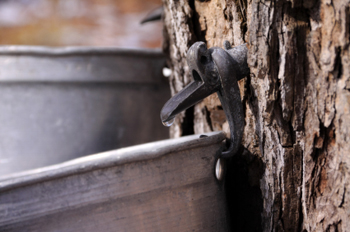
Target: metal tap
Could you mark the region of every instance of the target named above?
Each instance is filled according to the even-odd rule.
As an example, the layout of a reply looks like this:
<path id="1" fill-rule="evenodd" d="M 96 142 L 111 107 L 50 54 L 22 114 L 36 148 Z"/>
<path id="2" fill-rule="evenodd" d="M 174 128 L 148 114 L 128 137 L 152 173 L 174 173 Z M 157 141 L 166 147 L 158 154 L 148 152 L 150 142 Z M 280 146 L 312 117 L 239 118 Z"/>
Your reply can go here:
<path id="1" fill-rule="evenodd" d="M 230 157 L 236 154 L 240 146 L 244 127 L 244 116 L 243 107 L 241 101 L 240 92 L 237 81 L 249 75 L 250 71 L 247 62 L 247 48 L 245 44 L 231 48 L 229 41 L 224 41 L 224 49 L 217 47 L 207 48 L 204 42 L 197 42 L 191 46 L 187 54 L 187 62 L 194 80 L 187 86 L 170 99 L 163 107 L 161 111 L 161 119 L 163 124 L 174 119 L 177 114 L 199 102 L 206 97 L 215 92 L 217 92 L 228 121 L 230 130 L 230 140 L 228 149 L 222 152 L 222 158 Z"/>

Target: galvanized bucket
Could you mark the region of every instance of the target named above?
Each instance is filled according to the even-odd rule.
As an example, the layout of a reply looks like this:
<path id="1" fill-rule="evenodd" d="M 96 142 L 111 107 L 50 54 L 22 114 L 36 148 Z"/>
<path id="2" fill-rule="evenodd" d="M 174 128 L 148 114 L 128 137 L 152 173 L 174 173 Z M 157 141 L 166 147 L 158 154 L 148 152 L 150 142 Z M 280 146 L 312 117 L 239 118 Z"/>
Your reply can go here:
<path id="1" fill-rule="evenodd" d="M 58 163 L 86 155 L 132 145 L 168 138 L 168 130 L 160 123 L 159 113 L 162 106 L 171 95 L 167 81 L 162 75 L 162 69 L 165 62 L 162 52 L 153 50 L 137 50 L 110 48 L 55 48 L 6 46 L 0 48 L 0 175 L 2 175 Z"/>
<path id="2" fill-rule="evenodd" d="M 172 232 L 187 231 L 214 232 L 227 231 L 226 203 L 222 181 L 217 180 L 215 176 L 215 168 L 225 135 L 220 132 L 214 132 L 203 136 L 196 135 L 135 146 L 80 158 L 60 164 L 17 174 L 0 179 L 0 231 L 84 231 L 88 232 L 103 231 L 165 231 Z"/>

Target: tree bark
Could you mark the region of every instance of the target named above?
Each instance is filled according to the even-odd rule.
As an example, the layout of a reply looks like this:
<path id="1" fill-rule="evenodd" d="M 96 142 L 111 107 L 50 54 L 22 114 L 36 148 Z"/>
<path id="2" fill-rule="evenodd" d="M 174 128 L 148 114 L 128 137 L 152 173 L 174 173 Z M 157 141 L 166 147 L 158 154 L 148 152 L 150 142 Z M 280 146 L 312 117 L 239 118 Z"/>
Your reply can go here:
<path id="1" fill-rule="evenodd" d="M 249 49 L 248 64 L 252 74 L 239 82 L 245 113 L 245 128 L 242 144 L 245 149 L 229 161 L 230 167 L 227 180 L 228 184 L 228 201 L 231 212 L 232 229 L 236 231 L 350 231 L 350 211 L 349 200 L 350 194 L 350 69 L 349 43 L 350 37 L 350 0 L 278 0 L 274 1 L 254 0 L 163 0 L 165 10 L 164 19 L 165 52 L 169 55 L 168 65 L 173 72 L 169 79 L 173 95 L 192 80 L 185 59 L 188 48 L 196 41 L 205 41 L 209 47 L 222 46 L 224 40 L 228 40 L 234 46 L 246 43 Z M 175 124 L 171 129 L 171 136 L 176 137 L 192 133 L 201 133 L 216 130 L 228 131 L 228 125 L 218 97 L 214 94 L 178 117 Z"/>

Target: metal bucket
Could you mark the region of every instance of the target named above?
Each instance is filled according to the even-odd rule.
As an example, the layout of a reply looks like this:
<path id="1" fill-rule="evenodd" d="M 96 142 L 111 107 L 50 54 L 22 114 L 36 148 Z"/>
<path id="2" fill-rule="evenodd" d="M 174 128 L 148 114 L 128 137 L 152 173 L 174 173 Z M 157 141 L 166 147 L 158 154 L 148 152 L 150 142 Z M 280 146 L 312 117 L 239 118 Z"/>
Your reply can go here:
<path id="1" fill-rule="evenodd" d="M 221 132 L 209 133 L 207 137 L 196 135 L 146 144 L 79 158 L 65 163 L 12 175 L 0 180 L 0 231 L 106 231 L 190 231 L 213 232 L 228 231 L 227 224 L 225 196 L 223 189 L 223 182 L 216 179 L 214 169 L 225 135 Z"/>
<path id="2" fill-rule="evenodd" d="M 132 145 L 168 138 L 168 130 L 161 123 L 159 119 L 159 113 L 162 106 L 170 96 L 169 86 L 166 79 L 162 75 L 162 69 L 165 62 L 162 53 L 157 50 L 138 50 L 107 48 L 47 48 L 37 47 L 7 46 L 0 49 L 0 175 L 36 168 L 58 163 L 86 155 Z"/>

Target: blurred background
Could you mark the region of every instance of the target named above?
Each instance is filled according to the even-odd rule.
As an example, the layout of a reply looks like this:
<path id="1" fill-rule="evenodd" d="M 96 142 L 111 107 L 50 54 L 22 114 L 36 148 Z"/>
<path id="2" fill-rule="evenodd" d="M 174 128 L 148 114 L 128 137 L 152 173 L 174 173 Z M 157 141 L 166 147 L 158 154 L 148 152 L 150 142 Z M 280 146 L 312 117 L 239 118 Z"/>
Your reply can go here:
<path id="1" fill-rule="evenodd" d="M 162 34 L 162 26 L 160 21 L 145 24 L 141 26 L 140 22 L 150 11 L 161 5 L 161 0 L 0 0 L 0 45 L 32 45 L 55 46 L 113 46 L 134 48 L 139 47 L 155 48 L 161 46 Z"/>

